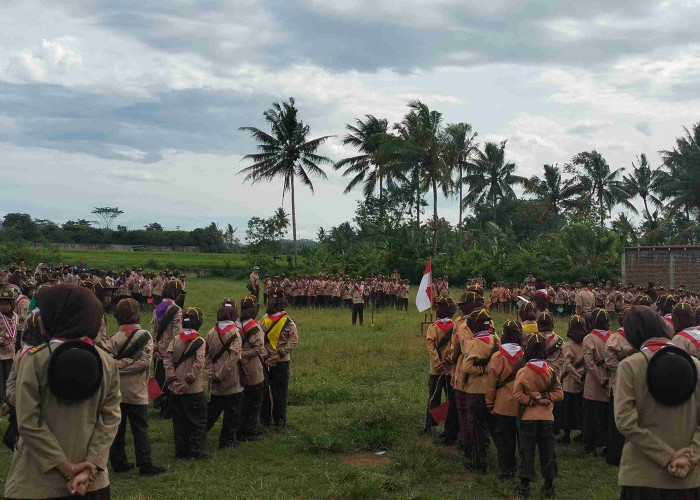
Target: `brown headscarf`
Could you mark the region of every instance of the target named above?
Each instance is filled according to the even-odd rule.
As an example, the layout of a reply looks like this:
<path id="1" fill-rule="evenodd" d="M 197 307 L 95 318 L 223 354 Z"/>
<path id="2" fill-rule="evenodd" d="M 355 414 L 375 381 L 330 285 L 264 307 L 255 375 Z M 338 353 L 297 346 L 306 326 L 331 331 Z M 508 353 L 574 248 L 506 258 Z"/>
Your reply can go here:
<path id="1" fill-rule="evenodd" d="M 91 290 L 76 285 L 62 284 L 46 288 L 42 288 L 37 295 L 37 305 L 41 312 L 41 319 L 45 330 L 50 338 L 60 338 L 73 339 L 85 336 L 94 339 L 97 335 L 103 316 L 103 306 Z"/>

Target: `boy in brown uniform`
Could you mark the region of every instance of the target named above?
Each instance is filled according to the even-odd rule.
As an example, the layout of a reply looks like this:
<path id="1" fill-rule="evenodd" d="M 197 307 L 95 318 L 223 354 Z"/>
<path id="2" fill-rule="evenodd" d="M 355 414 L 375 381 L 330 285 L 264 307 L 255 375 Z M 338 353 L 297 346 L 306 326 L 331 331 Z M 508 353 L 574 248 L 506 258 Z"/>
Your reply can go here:
<path id="1" fill-rule="evenodd" d="M 525 355 L 528 359 L 526 366 L 517 373 L 514 385 L 513 396 L 520 404 L 520 458 L 519 475 L 521 479 L 521 498 L 529 498 L 529 485 L 535 477 L 535 447 L 539 450 L 541 472 L 545 480 L 544 493 L 547 498 L 554 498 L 554 480 L 558 475 L 555 451 L 553 403 L 563 400 L 562 387 L 552 368 L 546 363 L 546 341 L 541 335 L 535 334 L 526 339 Z"/>
<path id="2" fill-rule="evenodd" d="M 104 350 L 92 348 L 91 341 L 97 334 L 103 309 L 91 290 L 72 285 L 59 285 L 42 290 L 36 300 L 41 312 L 43 325 L 51 341 L 26 353 L 19 366 L 16 382 L 16 401 L 17 419 L 20 436 L 5 485 L 5 497 L 44 499 L 80 494 L 87 500 L 110 498 L 107 467 L 109 448 L 115 436 L 120 420 L 120 408 L 119 375 L 113 359 Z M 67 383 L 67 377 L 73 378 L 73 382 Z M 49 360 L 56 369 L 49 367 Z"/>
<path id="3" fill-rule="evenodd" d="M 514 477 L 517 467 L 516 455 L 517 441 L 517 403 L 513 398 L 513 389 L 515 377 L 519 369 L 523 367 L 526 361 L 522 347 L 522 326 L 516 321 L 509 320 L 503 326 L 500 349 L 492 356 L 488 366 L 487 387 L 485 395 L 487 409 L 495 416 L 495 428 L 493 436 L 497 448 L 500 471 L 499 479 L 508 480 Z"/>
<path id="4" fill-rule="evenodd" d="M 243 414 L 237 436 L 239 441 L 253 441 L 260 433 L 257 427 L 263 397 L 264 385 L 264 377 L 262 357 L 266 352 L 264 342 L 263 332 L 255 321 L 258 313 L 258 305 L 254 297 L 250 295 L 241 299 L 241 316 L 240 320 L 242 336 L 241 364 L 243 375 L 242 383 L 244 387 L 243 396 Z"/>
<path id="5" fill-rule="evenodd" d="M 583 344 L 586 375 L 584 386 L 584 429 L 583 436 L 586 453 L 595 453 L 597 448 L 601 448 L 607 445 L 608 437 L 608 415 L 609 395 L 608 391 L 609 381 L 605 367 L 605 349 L 606 343 L 610 336 L 608 314 L 604 309 L 597 308 L 591 314 L 591 322 L 593 329 L 584 339 Z"/>
<path id="6" fill-rule="evenodd" d="M 151 331 L 155 337 L 154 351 L 155 365 L 155 378 L 162 390 L 164 389 L 166 376 L 164 365 L 164 360 L 168 347 L 177 334 L 178 335 L 182 328 L 182 310 L 176 303 L 183 290 L 181 282 L 177 278 L 167 282 L 163 288 L 163 299 L 154 311 L 151 323 Z M 161 406 L 163 416 L 168 416 L 168 410 L 163 404 L 164 398 L 155 401 L 156 406 Z"/>
<path id="7" fill-rule="evenodd" d="M 122 398 L 120 405 L 121 413 L 121 421 L 115 438 L 110 450 L 110 461 L 115 472 L 124 472 L 132 469 L 134 464 L 128 462 L 125 449 L 127 419 L 130 423 L 135 447 L 136 462 L 141 476 L 152 476 L 162 474 L 166 469 L 154 465 L 152 461 L 150 441 L 148 435 L 148 396 L 147 385 L 153 350 L 153 343 L 150 333 L 140 327 L 140 306 L 135 300 L 128 298 L 120 301 L 115 308 L 115 316 L 119 325 L 119 330 L 105 341 L 105 348 L 112 356 L 119 371 L 120 387 Z"/>
<path id="8" fill-rule="evenodd" d="M 209 380 L 211 397 L 207 409 L 207 431 L 211 430 L 223 411 L 223 420 L 219 440 L 219 448 L 231 447 L 235 445 L 237 431 L 240 425 L 243 402 L 243 389 L 240 379 L 239 364 L 242 347 L 240 332 L 235 322 L 238 320 L 237 303 L 232 299 L 225 299 L 220 305 L 217 314 L 217 322 L 205 337 L 206 351 L 204 371 Z"/>
<path id="9" fill-rule="evenodd" d="M 286 418 L 287 402 L 290 368 L 290 353 L 298 343 L 298 334 L 296 325 L 284 310 L 286 303 L 283 290 L 276 287 L 271 293 L 267 307 L 267 313 L 258 323 L 264 334 L 266 351 L 263 359 L 267 375 L 262 404 L 260 420 L 263 425 L 268 426 L 273 425 L 280 428 L 286 428 Z M 266 392 L 271 396 L 266 398 Z"/>
<path id="10" fill-rule="evenodd" d="M 13 293 L 7 290 L 0 293 L 0 397 L 4 403 L 6 400 L 6 384 L 12 367 L 14 354 L 15 336 L 17 332 L 18 317 L 14 310 L 15 298 Z"/>
<path id="11" fill-rule="evenodd" d="M 182 331 L 172 339 L 165 353 L 164 364 L 168 387 L 172 394 L 172 409 L 173 431 L 175 446 L 175 457 L 179 459 L 191 458 L 197 460 L 205 458 L 204 449 L 207 419 L 207 409 L 204 391 L 202 373 L 206 350 L 206 343 L 199 335 L 197 330 L 202 324 L 202 311 L 195 308 L 188 308 L 182 315 Z"/>

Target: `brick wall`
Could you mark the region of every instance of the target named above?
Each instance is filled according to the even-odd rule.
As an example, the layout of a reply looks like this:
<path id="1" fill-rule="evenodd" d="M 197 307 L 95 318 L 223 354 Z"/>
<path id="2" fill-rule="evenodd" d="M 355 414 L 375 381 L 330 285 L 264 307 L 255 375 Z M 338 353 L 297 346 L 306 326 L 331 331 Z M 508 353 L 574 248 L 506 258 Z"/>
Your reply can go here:
<path id="1" fill-rule="evenodd" d="M 667 289 L 671 287 L 677 288 L 682 282 L 689 290 L 700 290 L 700 246 L 688 246 L 686 247 L 651 247 L 629 248 L 625 250 L 624 258 L 623 277 L 624 283 L 633 283 L 637 285 L 645 285 L 650 281 Z M 672 277 L 672 267 L 674 272 Z"/>

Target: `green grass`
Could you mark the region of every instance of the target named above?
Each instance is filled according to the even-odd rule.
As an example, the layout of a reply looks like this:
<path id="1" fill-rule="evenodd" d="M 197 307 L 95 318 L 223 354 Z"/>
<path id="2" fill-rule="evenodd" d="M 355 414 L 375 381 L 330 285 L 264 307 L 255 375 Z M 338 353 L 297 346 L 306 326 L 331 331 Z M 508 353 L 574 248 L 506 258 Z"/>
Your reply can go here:
<path id="1" fill-rule="evenodd" d="M 237 498 L 291 498 L 504 499 L 514 498 L 512 484 L 502 485 L 492 476 L 473 476 L 466 472 L 454 447 L 442 448 L 418 433 L 424 424 L 427 396 L 427 357 L 418 324 L 424 316 L 413 309 L 409 314 L 386 309 L 375 314 L 374 327 L 369 326 L 371 313 L 367 311 L 365 328 L 351 328 L 349 310 L 328 311 L 287 309 L 299 327 L 300 343 L 292 355 L 288 419 L 293 429 L 284 433 L 269 431 L 257 442 L 243 443 L 231 450 L 217 450 L 219 424 L 208 434 L 207 449 L 214 457 L 204 462 L 176 462 L 173 458 L 172 424 L 152 414 L 150 434 L 156 463 L 169 465 L 170 471 L 160 478 L 142 479 L 135 473 L 111 474 L 112 490 L 116 499 Z M 615 468 L 605 465 L 602 458 L 584 456 L 581 446 L 557 447 L 560 476 L 557 482 L 558 498 L 611 500 L 619 496 Z M 240 297 L 245 293 L 244 282 L 192 279 L 188 284 L 187 304 L 203 307 L 205 318 L 204 333 L 214 324 L 217 303 L 227 296 Z M 355 451 L 372 452 L 386 450 L 391 463 L 377 467 L 356 467 L 342 461 Z M 11 459 L 11 453 L 4 447 L 0 453 L 0 464 L 6 471 Z M 557 319 L 558 333 L 565 333 L 565 319 Z M 490 453 L 491 469 L 496 471 L 495 452 Z M 497 314 L 495 323 L 500 326 L 507 317 Z M 131 438 L 128 432 L 128 455 L 133 457 Z M 110 317 L 110 332 L 115 330 L 114 320 Z M 141 323 L 149 324 L 149 312 Z M 3 420 L 0 432 L 4 432 L 6 424 Z"/>

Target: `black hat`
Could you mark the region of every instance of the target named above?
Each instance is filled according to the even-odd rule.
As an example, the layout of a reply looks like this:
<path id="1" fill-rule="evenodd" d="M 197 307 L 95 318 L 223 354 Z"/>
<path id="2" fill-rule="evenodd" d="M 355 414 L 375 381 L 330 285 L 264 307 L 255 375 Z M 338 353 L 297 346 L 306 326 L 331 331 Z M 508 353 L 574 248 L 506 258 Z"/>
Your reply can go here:
<path id="1" fill-rule="evenodd" d="M 86 400 L 96 393 L 102 383 L 103 373 L 103 365 L 99 354 L 93 345 L 81 340 L 64 341 L 53 351 L 49 360 L 47 378 L 50 391 L 61 401 L 76 403 Z"/>
<path id="2" fill-rule="evenodd" d="M 656 401 L 665 406 L 675 407 L 680 405 L 689 399 L 694 392 L 697 384 L 697 369 L 694 362 L 688 353 L 677 347 L 669 345 L 659 350 L 650 360 L 647 368 L 646 379 L 650 394 Z"/>

